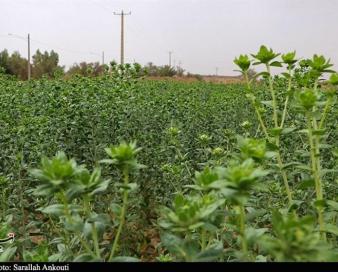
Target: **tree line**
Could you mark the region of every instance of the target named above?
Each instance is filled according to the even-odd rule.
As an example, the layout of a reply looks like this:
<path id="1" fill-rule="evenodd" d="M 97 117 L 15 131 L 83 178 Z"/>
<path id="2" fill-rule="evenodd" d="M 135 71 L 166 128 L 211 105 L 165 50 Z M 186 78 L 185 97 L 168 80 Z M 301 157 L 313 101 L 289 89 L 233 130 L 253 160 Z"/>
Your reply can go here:
<path id="1" fill-rule="evenodd" d="M 77 75 L 89 77 L 93 77 L 102 75 L 109 69 L 109 65 L 104 65 L 97 62 L 82 62 L 73 64 L 66 72 L 65 66 L 61 66 L 59 63 L 59 55 L 54 50 L 42 52 L 38 49 L 32 57 L 32 61 L 30 65 L 32 78 L 37 79 L 44 77 L 50 78 L 63 77 L 71 77 Z M 0 52 L 0 73 L 10 75 L 20 80 L 27 80 L 28 74 L 28 60 L 22 56 L 16 51 L 11 54 L 5 49 Z M 148 64 L 142 67 L 142 74 L 149 76 L 164 77 L 183 76 L 185 71 L 180 67 L 174 67 L 167 65 L 160 66 L 154 65 L 151 61 Z M 113 60 L 110 64 L 117 64 Z"/>

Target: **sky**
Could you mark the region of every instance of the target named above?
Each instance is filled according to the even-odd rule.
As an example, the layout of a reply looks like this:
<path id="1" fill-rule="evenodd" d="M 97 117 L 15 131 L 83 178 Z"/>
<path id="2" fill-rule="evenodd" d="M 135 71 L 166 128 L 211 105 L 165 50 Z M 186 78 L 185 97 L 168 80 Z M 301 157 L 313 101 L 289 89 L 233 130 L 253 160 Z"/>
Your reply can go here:
<path id="1" fill-rule="evenodd" d="M 151 62 L 157 65 L 169 64 L 169 51 L 172 51 L 172 65 L 180 65 L 190 73 L 215 74 L 217 67 L 218 75 L 236 75 L 233 59 L 241 53 L 256 53 L 262 43 L 281 53 L 296 50 L 299 57 L 311 57 L 314 53 L 321 54 L 331 58 L 332 62 L 338 64 L 338 0 L 118 0 L 0 0 L 0 51 L 6 48 L 9 52 L 18 51 L 23 55 L 27 56 L 27 42 L 17 36 L 25 37 L 30 33 L 32 51 L 53 49 L 60 55 L 60 64 L 68 67 L 74 63 L 101 61 L 102 52 L 105 51 L 105 62 L 115 59 L 119 62 L 120 50 L 120 17 L 112 13 L 123 10 L 132 14 L 125 17 L 125 62 L 135 61 L 144 64 Z"/>

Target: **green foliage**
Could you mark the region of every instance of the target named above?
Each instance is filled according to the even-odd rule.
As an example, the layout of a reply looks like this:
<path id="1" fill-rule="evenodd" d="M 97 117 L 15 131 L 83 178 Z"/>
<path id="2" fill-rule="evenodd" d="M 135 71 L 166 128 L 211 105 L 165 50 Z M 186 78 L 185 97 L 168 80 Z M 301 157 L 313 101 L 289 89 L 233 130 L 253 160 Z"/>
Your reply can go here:
<path id="1" fill-rule="evenodd" d="M 254 65 L 263 64 L 269 64 L 273 66 L 271 62 L 270 64 L 271 61 L 280 55 L 280 54 L 273 52 L 274 51 L 270 48 L 269 50 L 266 46 L 262 45 L 260 48 L 260 49 L 256 55 L 255 54 L 251 54 L 254 58 L 258 60 L 258 62 L 254 63 Z"/>
<path id="2" fill-rule="evenodd" d="M 263 139 L 254 139 L 248 138 L 238 137 L 238 143 L 241 153 L 242 157 L 245 159 L 251 158 L 255 160 L 262 160 L 267 157 L 266 156 L 267 149 L 265 140 Z"/>
<path id="3" fill-rule="evenodd" d="M 128 193 L 136 188 L 130 184 L 128 178 L 128 172 L 131 166 L 138 165 L 134 157 L 138 150 L 135 143 L 128 144 L 124 142 L 118 146 L 111 147 L 107 153 L 113 158 L 112 163 L 121 166 L 124 174 L 123 201 L 122 207 L 119 212 L 120 216 L 119 220 L 112 220 L 106 206 L 103 212 L 97 212 L 97 205 L 95 205 L 96 195 L 106 193 L 110 184 L 110 180 L 105 180 L 101 179 L 101 169 L 95 168 L 91 174 L 83 165 L 78 165 L 74 159 L 68 159 L 64 153 L 60 152 L 52 159 L 43 158 L 41 164 L 40 168 L 32 170 L 31 173 L 42 185 L 38 185 L 33 191 L 34 195 L 47 197 L 53 204 L 45 203 L 43 207 L 37 209 L 55 220 L 59 226 L 63 226 L 63 231 L 58 232 L 58 249 L 63 248 L 62 252 L 50 257 L 54 260 L 61 260 L 71 258 L 75 260 L 104 260 L 113 261 L 113 255 L 117 249 L 118 241 L 125 221 Z M 99 241 L 103 236 L 104 232 L 110 228 L 115 226 L 116 222 L 118 226 L 118 230 L 111 248 L 102 245 Z M 26 260 L 37 260 L 48 253 L 48 248 L 40 246 L 36 253 L 30 252 L 24 252 L 22 257 Z M 68 244 L 71 240 L 76 241 L 81 244 L 81 248 L 78 244 Z M 108 203 L 115 206 L 115 211 L 118 204 Z M 107 258 L 109 249 L 112 253 Z"/>
<path id="4" fill-rule="evenodd" d="M 64 72 L 64 67 L 62 67 L 58 66 L 59 62 L 59 58 L 58 54 L 54 51 L 52 50 L 50 53 L 46 51 L 42 54 L 38 49 L 35 54 L 33 56 L 32 74 L 34 78 L 41 78 L 42 76 L 46 76 L 50 78 L 54 77 L 58 74 L 62 75 Z"/>
<path id="5" fill-rule="evenodd" d="M 237 58 L 235 58 L 234 62 L 243 72 L 249 70 L 251 63 L 248 56 L 246 55 L 241 55 Z"/>
<path id="6" fill-rule="evenodd" d="M 98 62 L 92 63 L 80 62 L 82 63 L 77 64 L 73 64 L 68 70 L 66 74 L 67 77 L 72 77 L 78 75 L 78 76 L 91 77 L 99 76 L 104 74 L 105 70 L 105 66 L 99 64 Z"/>
<path id="7" fill-rule="evenodd" d="M 175 197 L 173 204 L 173 209 L 164 208 L 163 213 L 163 219 L 159 223 L 160 226 L 165 229 L 169 229 L 175 232 L 183 232 L 196 230 L 201 227 L 207 222 L 209 217 L 216 211 L 219 206 L 223 204 L 222 200 L 216 198 L 215 195 L 211 194 L 204 195 L 203 197 L 195 196 L 190 196 L 186 197 L 180 194 Z"/>
<path id="8" fill-rule="evenodd" d="M 59 77 L 64 74 L 64 67 L 59 66 L 59 58 L 58 54 L 54 51 L 41 53 L 38 49 L 32 57 L 33 62 L 31 65 L 32 77 L 36 78 L 40 78 L 44 76 L 50 78 Z M 0 52 L 0 65 L 6 74 L 9 74 L 15 76 L 21 80 L 27 80 L 28 60 L 22 57 L 19 52 L 15 52 L 10 55 L 6 49 Z"/>
<path id="9" fill-rule="evenodd" d="M 226 189 L 224 193 L 226 197 L 230 198 L 236 204 L 243 204 L 247 199 L 250 193 L 254 188 L 257 184 L 260 179 L 268 174 L 268 172 L 256 167 L 252 159 L 247 159 L 240 164 L 234 163 L 227 169 L 225 169 L 223 173 L 225 181 L 226 181 L 225 186 Z"/>
<path id="10" fill-rule="evenodd" d="M 142 165 L 138 164 L 136 158 L 135 158 L 137 153 L 142 149 L 140 148 L 136 148 L 136 142 L 133 142 L 129 144 L 125 143 L 127 142 L 122 142 L 119 146 L 107 148 L 105 148 L 105 150 L 108 155 L 111 159 L 101 160 L 102 163 L 106 163 L 108 164 L 115 165 L 121 169 L 123 170 L 126 169 L 130 171 L 133 170 L 142 168 Z"/>
<path id="11" fill-rule="evenodd" d="M 315 106 L 318 99 L 317 95 L 314 89 L 303 89 L 297 93 L 297 98 L 300 105 L 306 110 L 310 110 Z"/>
<path id="12" fill-rule="evenodd" d="M 332 261 L 337 260 L 337 250 L 333 250 L 329 244 L 321 240 L 319 233 L 315 231 L 314 226 L 315 226 L 313 217 L 307 216 L 298 219 L 295 215 L 291 214 L 285 216 L 275 210 L 272 215 L 273 233 L 276 237 L 268 236 L 266 235 L 260 242 L 263 248 L 272 255 L 273 258 L 277 261 L 306 261 L 310 260 L 314 262 L 317 261 Z"/>
<path id="13" fill-rule="evenodd" d="M 318 261 L 337 260 L 337 200 L 337 124 L 335 73 L 327 83 L 322 80 L 329 68 L 330 63 L 318 56 L 306 61 L 297 61 L 294 51 L 280 56 L 266 47 L 262 47 L 253 61 L 245 54 L 235 60 L 242 70 L 246 84 L 216 85 L 203 82 L 192 83 L 140 80 L 144 72 L 138 64 L 119 65 L 113 62 L 105 67 L 101 77 L 73 77 L 68 79 L 17 81 L 7 77 L 0 77 L 0 210 L 0 235 L 5 237 L 9 231 L 14 231 L 20 238 L 6 248 L 6 253 L 0 256 L 4 260 L 47 261 L 130 261 L 147 260 L 170 261 Z M 265 71 L 249 78 L 250 65 L 255 62 L 263 64 Z M 32 232 L 42 234 L 42 242 L 38 243 L 27 234 Z M 282 73 L 273 77 L 269 68 L 283 66 Z"/>
<path id="14" fill-rule="evenodd" d="M 178 67 L 174 67 L 167 65 L 161 66 L 157 66 L 150 62 L 145 66 L 143 68 L 144 73 L 149 76 L 169 77 L 172 77 L 176 75 L 182 76 L 184 72 L 184 71 L 182 68 Z"/>
<path id="15" fill-rule="evenodd" d="M 195 184 L 193 185 L 189 185 L 185 186 L 188 187 L 203 191 L 204 190 L 208 191 L 213 190 L 219 188 L 221 188 L 222 184 L 220 184 L 220 177 L 218 172 L 213 169 L 211 169 L 207 167 L 201 172 L 196 172 L 195 175 Z"/>
<path id="16" fill-rule="evenodd" d="M 296 63 L 298 61 L 295 59 L 296 53 L 296 51 L 292 51 L 294 52 L 290 52 L 282 55 L 281 57 L 284 63 L 288 65 L 292 65 Z"/>
<path id="17" fill-rule="evenodd" d="M 336 73 L 332 73 L 334 74 L 331 74 L 329 81 L 332 85 L 338 85 L 338 74 Z"/>
<path id="18" fill-rule="evenodd" d="M 307 64 L 314 70 L 318 72 L 320 76 L 323 73 L 327 72 L 331 72 L 332 71 L 327 69 L 331 67 L 334 65 L 330 63 L 330 60 L 326 60 L 324 56 L 320 55 L 319 57 L 317 54 L 314 54 L 313 58 L 308 60 Z"/>

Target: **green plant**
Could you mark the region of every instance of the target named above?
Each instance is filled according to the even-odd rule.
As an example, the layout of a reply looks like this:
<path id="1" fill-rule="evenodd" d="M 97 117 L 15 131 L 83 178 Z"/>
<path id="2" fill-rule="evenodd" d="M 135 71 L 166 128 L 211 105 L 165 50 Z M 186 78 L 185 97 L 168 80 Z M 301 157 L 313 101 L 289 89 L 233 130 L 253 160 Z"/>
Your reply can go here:
<path id="1" fill-rule="evenodd" d="M 119 227 L 117 231 L 108 261 L 112 260 L 117 249 L 119 240 L 123 227 L 125 223 L 125 219 L 128 201 L 128 196 L 130 191 L 137 189 L 137 183 L 129 183 L 129 175 L 134 171 L 142 168 L 144 166 L 137 163 L 136 155 L 140 150 L 140 148 L 136 148 L 136 143 L 134 142 L 128 144 L 124 142 L 118 146 L 104 149 L 110 158 L 101 161 L 101 163 L 105 163 L 111 165 L 116 165 L 120 170 L 123 174 L 123 183 L 119 185 L 123 192 L 123 199 L 122 206 L 120 214 L 119 223 Z"/>
<path id="2" fill-rule="evenodd" d="M 270 76 L 266 71 L 249 78 L 253 60 L 244 57 L 244 70 L 248 69 L 249 84 L 214 84 L 203 82 L 190 82 L 138 80 L 141 75 L 130 65 L 124 67 L 114 64 L 114 68 L 106 66 L 104 74 L 99 77 L 73 77 L 67 80 L 46 78 L 24 82 L 1 76 L 0 85 L 0 164 L 1 214 L 0 229 L 4 238 L 9 231 L 17 233 L 18 240 L 8 246 L 1 260 L 52 261 L 137 261 L 234 261 L 329 260 L 314 252 L 315 247 L 333 252 L 337 249 L 337 117 L 336 100 L 338 75 L 334 72 L 329 80 L 325 80 L 328 62 L 320 57 L 310 60 L 297 60 L 294 51 L 266 61 L 278 53 L 265 48 L 259 56 L 265 68 L 277 61 L 285 68 Z M 274 124 L 273 102 L 269 78 L 271 77 L 277 108 L 278 128 Z M 118 144 L 123 139 L 136 139 L 142 153 L 132 144 L 123 143 L 104 150 L 111 143 Z M 271 210 L 277 210 L 282 216 L 281 222 L 292 222 L 276 226 Z M 282 172 L 285 172 L 292 196 L 291 205 L 288 201 Z M 296 244 L 293 231 L 302 230 L 310 239 L 301 239 Z M 318 218 L 303 229 L 303 217 Z M 39 169 L 37 178 L 30 175 L 28 169 Z M 317 129 L 307 121 L 307 116 L 317 121 Z M 321 188 L 323 199 L 318 201 L 316 188 Z M 288 256 L 289 245 L 298 257 Z M 148 166 L 138 172 L 138 161 Z M 109 165 L 100 164 L 100 160 L 107 157 Z M 319 173 L 320 183 L 315 182 L 314 172 Z M 278 163 L 278 152 L 282 160 L 282 170 Z M 310 159 L 314 149 L 314 165 Z M 313 84 L 318 81 L 316 92 Z M 310 138 L 308 126 L 313 134 Z M 279 137 L 279 148 L 275 143 Z M 320 228 L 320 215 L 323 223 Z"/>
<path id="3" fill-rule="evenodd" d="M 272 255 L 273 258 L 278 261 L 305 261 L 309 260 L 313 261 L 333 261 L 337 259 L 338 252 L 332 249 L 330 245 L 320 239 L 320 234 L 314 230 L 314 219 L 310 216 L 299 218 L 292 214 L 284 215 L 274 210 L 272 216 L 273 232 L 276 237 L 265 235 L 260 242 L 260 243 L 263 248 Z"/>
<path id="4" fill-rule="evenodd" d="M 43 158 L 41 162 L 41 167 L 36 169 L 31 170 L 31 173 L 40 183 L 33 192 L 37 197 L 43 197 L 48 200 L 44 207 L 38 208 L 42 213 L 48 216 L 54 226 L 54 230 L 59 236 L 58 248 L 61 252 L 50 257 L 50 259 L 76 258 L 73 260 L 105 260 L 112 261 L 117 249 L 119 239 L 125 220 L 128 198 L 128 194 L 137 188 L 137 183 L 129 183 L 129 174 L 134 171 L 141 168 L 143 165 L 138 164 L 135 157 L 139 150 L 134 143 L 128 144 L 123 142 L 118 146 L 105 149 L 110 158 L 100 162 L 116 165 L 123 174 L 123 183 L 114 184 L 123 191 L 122 207 L 115 203 L 109 203 L 116 211 L 118 208 L 120 215 L 118 221 L 118 227 L 109 256 L 105 257 L 107 249 L 100 241 L 103 237 L 104 233 L 108 228 L 116 225 L 111 220 L 107 207 L 99 214 L 95 208 L 95 200 L 97 200 L 98 195 L 106 192 L 111 182 L 109 179 L 105 180 L 101 179 L 101 169 L 96 167 L 91 174 L 83 165 L 78 165 L 74 159 L 68 159 L 63 152 L 58 153 L 53 159 Z M 25 259 L 36 259 L 32 254 L 25 253 Z M 80 241 L 81 247 L 76 246 L 75 241 Z M 63 230 L 59 230 L 58 225 L 63 225 Z M 74 250 L 77 250 L 74 256 Z"/>

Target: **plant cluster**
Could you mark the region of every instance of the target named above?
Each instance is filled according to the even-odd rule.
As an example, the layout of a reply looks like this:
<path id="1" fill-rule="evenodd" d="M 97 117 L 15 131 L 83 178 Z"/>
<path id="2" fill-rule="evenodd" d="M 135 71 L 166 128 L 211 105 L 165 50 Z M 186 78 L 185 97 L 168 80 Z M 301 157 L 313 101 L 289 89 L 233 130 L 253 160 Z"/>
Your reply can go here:
<path id="1" fill-rule="evenodd" d="M 1 191 L 0 212 L 0 236 L 12 230 L 18 235 L 14 245 L 7 247 L 0 260 L 51 261 L 129 261 L 146 260 L 169 261 L 337 261 L 337 111 L 336 107 L 338 74 L 330 70 L 333 64 L 322 56 L 314 55 L 311 59 L 297 60 L 295 52 L 280 55 L 263 45 L 257 54 L 240 56 L 234 60 L 245 80 L 245 84 L 222 85 L 202 82 L 188 83 L 162 81 L 138 80 L 142 73 L 142 67 L 112 63 L 103 76 L 96 78 L 75 77 L 66 81 L 61 79 L 51 80 L 44 79 L 22 82 L 4 77 L 0 77 L 0 187 Z M 250 76 L 253 65 L 263 66 L 264 71 Z M 136 139 L 141 151 L 131 139 Z"/>
<path id="2" fill-rule="evenodd" d="M 337 261 L 337 219 L 336 184 L 330 184 L 329 172 L 333 174 L 336 183 L 337 165 L 330 169 L 323 169 L 323 143 L 326 149 L 337 147 L 328 144 L 327 116 L 334 107 L 337 95 L 338 74 L 330 69 L 333 65 L 322 56 L 315 55 L 310 59 L 297 61 L 295 51 L 281 55 L 262 45 L 257 54 L 252 54 L 253 60 L 247 55 L 241 55 L 234 60 L 246 82 L 246 96 L 254 108 L 259 125 L 255 138 L 248 138 L 249 133 L 244 133 L 245 137 L 239 136 L 237 140 L 238 151 L 231 154 L 232 158 L 226 167 L 220 166 L 205 169 L 195 174 L 195 184 L 186 186 L 190 191 L 176 196 L 171 209 L 165 207 L 159 225 L 164 231 L 163 245 L 176 260 L 194 261 L 205 260 L 236 260 L 253 261 L 266 260 L 289 261 Z M 284 194 L 286 202 L 265 210 L 264 217 L 249 223 L 247 219 L 248 211 L 262 207 L 271 196 L 271 190 L 279 187 L 279 182 L 283 183 L 283 190 L 278 191 Z M 282 137 L 289 137 L 295 133 L 303 142 L 301 149 L 303 158 L 299 159 L 292 153 L 287 157 L 284 153 L 288 148 L 283 146 Z M 270 100 L 263 99 L 254 91 L 255 80 L 260 77 L 264 79 L 258 85 L 265 87 L 268 92 L 264 96 Z M 266 70 L 249 79 L 248 72 L 252 65 L 262 65 Z M 281 76 L 272 74 L 271 67 L 285 68 Z M 324 87 L 322 81 L 325 74 L 332 74 Z M 206 135 L 201 135 L 200 140 L 205 144 L 211 139 Z M 306 179 L 300 182 L 293 179 L 296 175 Z M 250 122 L 245 122 L 241 124 L 245 129 L 250 127 Z M 329 194 L 329 189 L 336 193 Z M 272 229 L 265 224 L 272 224 Z"/>

